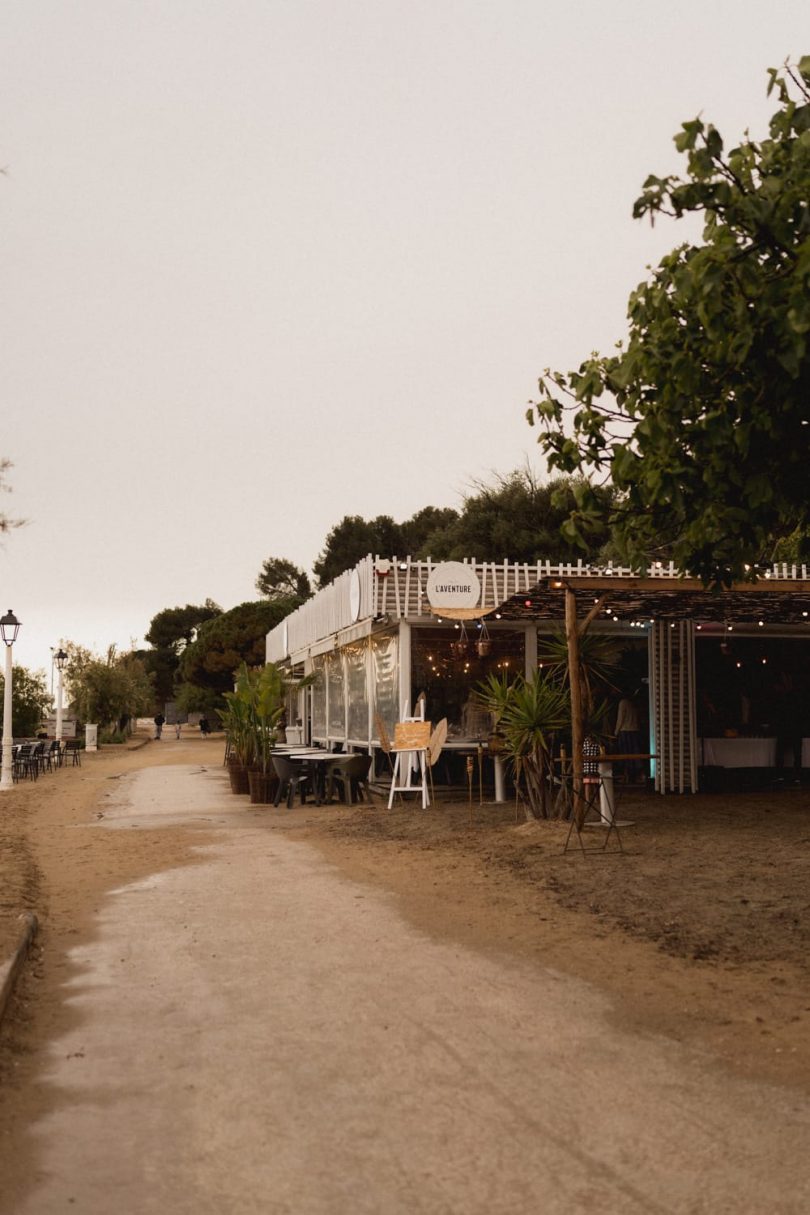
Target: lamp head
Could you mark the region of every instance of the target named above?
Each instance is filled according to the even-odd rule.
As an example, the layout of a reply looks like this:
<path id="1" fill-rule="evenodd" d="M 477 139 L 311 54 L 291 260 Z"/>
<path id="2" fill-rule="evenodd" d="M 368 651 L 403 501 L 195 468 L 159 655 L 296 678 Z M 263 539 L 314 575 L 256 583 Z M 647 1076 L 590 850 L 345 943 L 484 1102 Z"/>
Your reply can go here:
<path id="1" fill-rule="evenodd" d="M 54 661 L 58 670 L 62 671 L 64 668 L 68 658 L 68 654 L 61 648 L 54 654 Z"/>
<path id="2" fill-rule="evenodd" d="M 3 641 L 7 646 L 11 646 L 16 640 L 20 627 L 20 623 L 11 610 L 10 608 L 4 617 L 0 618 L 0 635 Z"/>

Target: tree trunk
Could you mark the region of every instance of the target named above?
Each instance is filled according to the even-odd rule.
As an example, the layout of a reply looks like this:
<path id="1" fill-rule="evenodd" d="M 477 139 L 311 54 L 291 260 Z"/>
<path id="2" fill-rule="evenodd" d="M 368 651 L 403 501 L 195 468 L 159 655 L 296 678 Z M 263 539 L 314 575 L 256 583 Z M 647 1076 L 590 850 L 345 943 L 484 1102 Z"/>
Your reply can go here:
<path id="1" fill-rule="evenodd" d="M 548 818 L 548 793 L 546 775 L 545 757 L 542 750 L 524 756 L 521 764 L 526 786 L 525 811 L 527 821 L 535 821 Z"/>
<path id="2" fill-rule="evenodd" d="M 581 827 L 585 810 L 583 791 L 583 762 L 582 753 L 583 739 L 582 696 L 579 651 L 579 631 L 577 615 L 577 602 L 575 593 L 568 585 L 565 590 L 565 622 L 568 651 L 568 667 L 571 710 L 573 797 L 573 814 L 577 825 Z"/>

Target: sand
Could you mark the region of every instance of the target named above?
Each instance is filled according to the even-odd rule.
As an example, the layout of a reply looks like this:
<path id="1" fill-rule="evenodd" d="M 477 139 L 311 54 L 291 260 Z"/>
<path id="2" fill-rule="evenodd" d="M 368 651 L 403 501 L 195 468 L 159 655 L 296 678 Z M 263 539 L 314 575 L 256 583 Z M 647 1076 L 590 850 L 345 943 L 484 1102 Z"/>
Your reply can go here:
<path id="1" fill-rule="evenodd" d="M 438 941 L 457 942 L 493 957 L 550 968 L 587 981 L 610 998 L 613 1018 L 624 1031 L 662 1036 L 704 1052 L 707 1065 L 739 1078 L 769 1082 L 805 1095 L 810 1089 L 810 978 L 808 971 L 810 844 L 810 791 L 793 787 L 780 792 L 672 798 L 628 792 L 620 803 L 625 853 L 563 854 L 565 827 L 516 821 L 514 806 L 442 801 L 426 813 L 411 803 L 388 811 L 379 799 L 374 805 L 250 809 L 258 826 L 311 844 L 343 874 L 390 893 L 408 922 Z M 7 1175 L 26 1167 L 15 1148 L 14 1126 L 41 1115 L 44 1095 L 34 1082 L 41 1052 L 67 1025 L 63 983 L 71 947 L 92 947 L 95 917 L 110 891 L 143 877 L 200 861 L 198 850 L 216 837 L 206 820 L 116 831 L 96 830 L 117 780 L 130 771 L 159 764 L 220 765 L 223 751 L 222 737 L 196 737 L 137 746 L 110 747 L 85 757 L 82 767 L 63 769 L 3 794 L 0 806 L 0 946 L 8 957 L 19 931 L 18 913 L 35 910 L 42 928 L 0 1033 L 0 1161 Z"/>

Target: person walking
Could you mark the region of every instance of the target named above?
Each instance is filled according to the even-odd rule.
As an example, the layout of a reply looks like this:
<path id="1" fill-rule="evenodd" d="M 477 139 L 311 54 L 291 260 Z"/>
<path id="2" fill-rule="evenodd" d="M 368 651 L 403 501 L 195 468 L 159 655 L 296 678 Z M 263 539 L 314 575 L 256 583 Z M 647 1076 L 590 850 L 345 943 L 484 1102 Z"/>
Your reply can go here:
<path id="1" fill-rule="evenodd" d="M 642 740 L 639 714 L 636 695 L 625 695 L 619 701 L 615 726 L 618 753 L 626 755 L 637 755 L 641 752 Z M 637 758 L 621 761 L 622 779 L 625 783 L 635 782 L 643 777 L 642 761 Z"/>
<path id="2" fill-rule="evenodd" d="M 162 713 L 158 712 L 154 717 L 155 731 L 155 740 L 161 740 L 162 729 L 165 722 L 165 718 Z"/>
<path id="3" fill-rule="evenodd" d="M 177 740 L 181 740 L 182 723 L 178 720 L 175 724 L 175 735 Z"/>
<path id="4" fill-rule="evenodd" d="M 204 716 L 199 719 L 199 726 L 202 738 L 205 739 L 210 731 L 210 724 L 207 718 Z"/>

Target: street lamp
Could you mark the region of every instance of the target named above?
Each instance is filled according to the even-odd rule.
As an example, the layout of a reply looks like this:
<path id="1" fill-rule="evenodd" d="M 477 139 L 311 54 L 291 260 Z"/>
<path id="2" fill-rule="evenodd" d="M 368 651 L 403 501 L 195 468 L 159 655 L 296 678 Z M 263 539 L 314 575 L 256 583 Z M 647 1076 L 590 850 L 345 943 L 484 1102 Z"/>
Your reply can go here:
<path id="1" fill-rule="evenodd" d="M 60 648 L 54 655 L 54 662 L 56 666 L 58 674 L 57 683 L 57 698 L 55 739 L 61 743 L 62 738 L 63 724 L 63 671 L 68 658 L 68 654 Z"/>
<path id="2" fill-rule="evenodd" d="M 0 791 L 13 789 L 13 770 L 12 694 L 12 648 L 19 631 L 20 623 L 10 609 L 0 620 L 0 635 L 6 647 L 5 656 L 4 699 L 2 745 L 2 768 L 0 772 Z"/>

